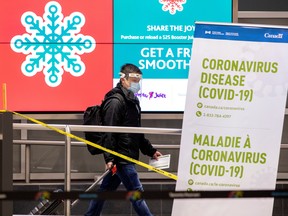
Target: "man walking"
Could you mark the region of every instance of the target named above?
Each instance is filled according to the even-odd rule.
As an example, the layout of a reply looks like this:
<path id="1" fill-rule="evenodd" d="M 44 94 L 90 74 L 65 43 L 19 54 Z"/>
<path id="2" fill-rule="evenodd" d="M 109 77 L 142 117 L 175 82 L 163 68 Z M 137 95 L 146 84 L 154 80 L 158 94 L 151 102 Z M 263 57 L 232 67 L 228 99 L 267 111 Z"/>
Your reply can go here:
<path id="1" fill-rule="evenodd" d="M 108 101 L 104 104 L 103 111 L 103 121 L 104 125 L 109 126 L 137 127 L 141 127 L 141 110 L 138 99 L 135 95 L 141 88 L 140 83 L 142 76 L 141 70 L 136 66 L 132 64 L 126 64 L 121 67 L 120 80 L 116 87 L 109 91 L 105 96 L 106 98 L 111 97 Z M 128 133 L 105 133 L 104 146 L 107 148 L 134 159 L 139 160 L 139 150 L 145 155 L 147 155 L 156 159 L 162 154 L 152 146 L 149 140 L 145 138 L 144 134 Z M 135 166 L 135 164 L 113 155 L 106 152 L 104 154 L 107 169 L 111 169 L 115 164 L 118 170 L 114 176 L 111 172 L 103 179 L 99 192 L 106 191 L 115 191 L 122 181 L 123 184 L 128 191 L 143 191 L 143 188 L 138 176 Z M 139 216 L 150 216 L 152 215 L 144 199 L 138 200 L 131 200 L 134 209 Z M 104 204 L 104 200 L 96 199 L 91 201 L 85 216 L 96 216 L 100 215 Z M 111 96 L 118 93 L 118 97 L 112 97 Z"/>

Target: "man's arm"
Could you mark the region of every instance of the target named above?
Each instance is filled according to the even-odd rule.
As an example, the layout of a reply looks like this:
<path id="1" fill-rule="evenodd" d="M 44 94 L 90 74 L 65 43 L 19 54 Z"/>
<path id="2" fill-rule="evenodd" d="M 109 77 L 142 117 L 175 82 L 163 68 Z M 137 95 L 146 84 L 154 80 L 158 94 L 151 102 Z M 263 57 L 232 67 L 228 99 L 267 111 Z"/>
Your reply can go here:
<path id="1" fill-rule="evenodd" d="M 144 137 L 144 133 L 142 136 L 142 143 L 140 145 L 140 149 L 143 154 L 152 157 L 157 160 L 159 156 L 163 155 L 162 154 L 154 148 L 149 140 Z"/>

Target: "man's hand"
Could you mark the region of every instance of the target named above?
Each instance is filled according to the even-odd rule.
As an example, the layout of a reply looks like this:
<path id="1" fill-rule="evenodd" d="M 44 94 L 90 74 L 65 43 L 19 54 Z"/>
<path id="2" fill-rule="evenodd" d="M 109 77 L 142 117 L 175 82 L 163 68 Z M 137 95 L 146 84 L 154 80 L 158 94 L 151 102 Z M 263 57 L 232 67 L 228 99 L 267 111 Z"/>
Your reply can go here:
<path id="1" fill-rule="evenodd" d="M 111 170 L 113 167 L 113 162 L 108 162 L 106 165 L 106 169 L 107 169 Z"/>
<path id="2" fill-rule="evenodd" d="M 158 157 L 162 155 L 159 151 L 156 151 L 153 156 L 154 159 L 158 160 Z"/>

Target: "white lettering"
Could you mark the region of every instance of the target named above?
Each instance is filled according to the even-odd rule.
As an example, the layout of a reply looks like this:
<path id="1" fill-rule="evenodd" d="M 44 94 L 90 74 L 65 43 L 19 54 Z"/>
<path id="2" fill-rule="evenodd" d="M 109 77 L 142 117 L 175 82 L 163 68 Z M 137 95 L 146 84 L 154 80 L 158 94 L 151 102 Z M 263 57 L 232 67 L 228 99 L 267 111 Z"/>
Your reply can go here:
<path id="1" fill-rule="evenodd" d="M 280 34 L 280 33 L 276 35 L 268 33 L 265 33 L 264 36 L 266 38 L 277 38 L 282 39 L 283 38 L 283 34 Z"/>

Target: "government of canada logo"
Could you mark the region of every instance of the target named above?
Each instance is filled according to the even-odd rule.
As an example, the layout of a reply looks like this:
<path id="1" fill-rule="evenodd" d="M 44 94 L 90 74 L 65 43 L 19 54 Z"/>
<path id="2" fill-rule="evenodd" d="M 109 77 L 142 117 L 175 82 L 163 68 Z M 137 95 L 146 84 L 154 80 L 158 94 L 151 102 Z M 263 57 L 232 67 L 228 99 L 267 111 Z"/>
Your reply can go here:
<path id="1" fill-rule="evenodd" d="M 79 33 L 85 22 L 85 18 L 83 14 L 79 12 L 75 12 L 64 18 L 61 6 L 58 2 L 52 1 L 46 4 L 43 18 L 30 11 L 24 13 L 21 18 L 21 22 L 26 29 L 26 33 L 22 35 L 17 35 L 13 37 L 10 44 L 13 51 L 27 55 L 25 61 L 22 63 L 21 68 L 22 73 L 26 76 L 32 77 L 39 72 L 43 72 L 45 76 L 45 81 L 48 86 L 52 87 L 56 87 L 60 85 L 62 81 L 62 76 L 65 71 L 76 77 L 83 75 L 85 71 L 85 65 L 81 60 L 80 55 L 91 52 L 95 49 L 96 45 L 94 38 Z"/>

